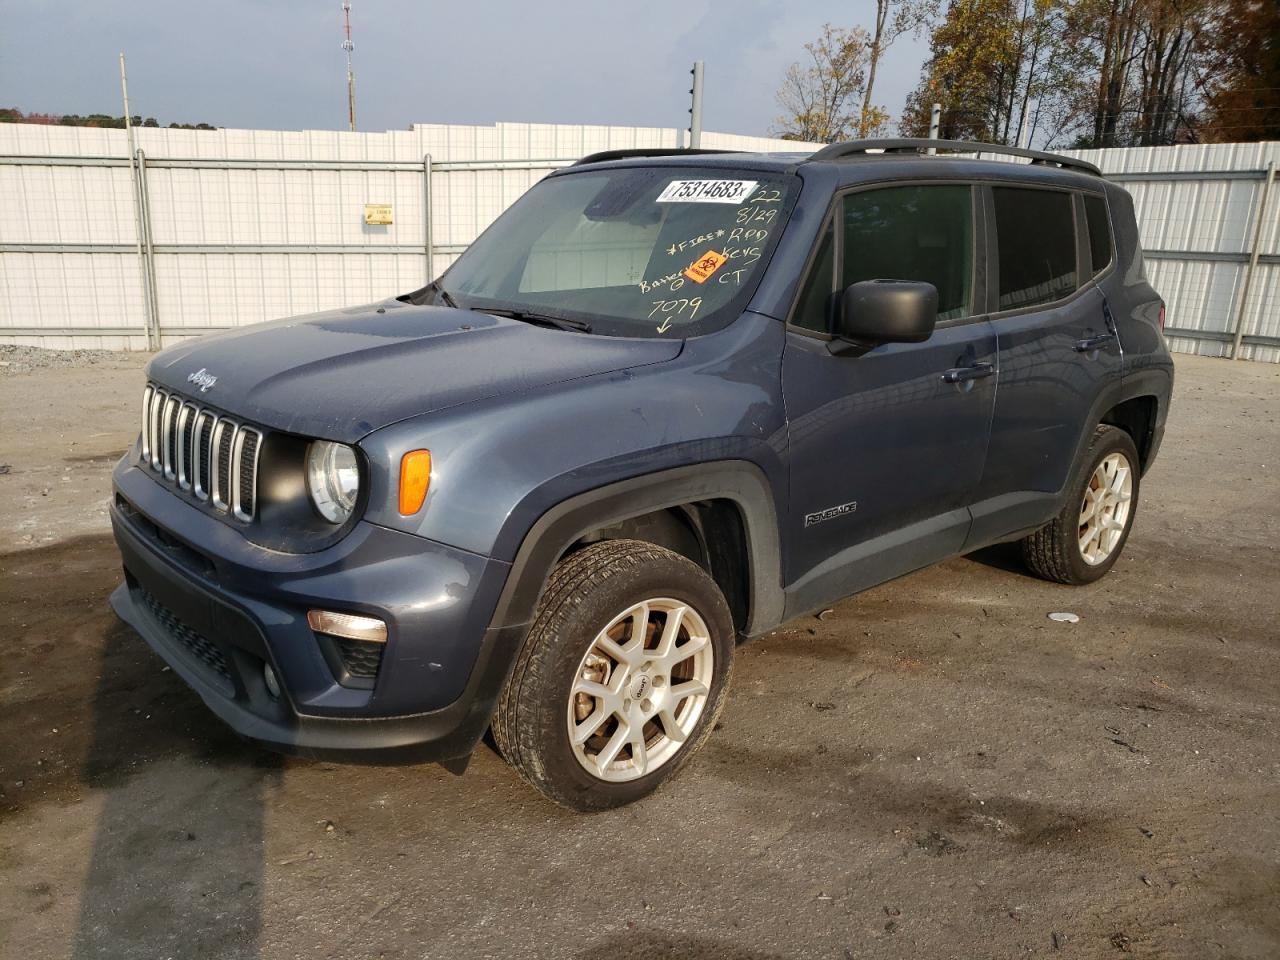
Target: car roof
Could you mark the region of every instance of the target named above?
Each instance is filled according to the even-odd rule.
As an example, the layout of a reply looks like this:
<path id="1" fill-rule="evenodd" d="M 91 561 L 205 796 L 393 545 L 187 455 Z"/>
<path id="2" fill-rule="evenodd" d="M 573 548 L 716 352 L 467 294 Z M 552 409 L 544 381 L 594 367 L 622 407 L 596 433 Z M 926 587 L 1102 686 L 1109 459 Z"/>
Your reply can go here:
<path id="1" fill-rule="evenodd" d="M 569 170 L 630 167 L 635 166 L 681 167 L 704 167 L 733 169 L 766 170 L 784 173 L 793 171 L 796 166 L 808 160 L 811 154 L 805 152 L 756 153 L 727 150 L 722 152 L 665 152 L 653 155 L 633 154 L 621 150 L 618 155 L 597 160 L 593 154 L 558 172 Z"/>
<path id="2" fill-rule="evenodd" d="M 837 187 L 884 180 L 952 179 L 1013 181 L 1101 191 L 1105 180 L 1093 165 L 1067 157 L 993 145 L 965 144 L 952 141 L 896 141 L 869 141 L 832 145 L 814 153 L 802 151 L 767 152 L 643 150 L 633 151 L 612 151 L 583 158 L 572 167 L 560 171 L 638 166 L 721 168 L 728 170 L 752 170 L 801 175 L 806 179 L 821 179 Z M 915 151 L 932 142 L 951 150 L 982 147 L 984 152 L 1007 154 L 1006 159 L 990 160 L 967 155 L 927 154 Z M 887 146 L 882 153 L 877 149 L 880 142 Z M 893 147 L 903 143 L 907 148 Z"/>

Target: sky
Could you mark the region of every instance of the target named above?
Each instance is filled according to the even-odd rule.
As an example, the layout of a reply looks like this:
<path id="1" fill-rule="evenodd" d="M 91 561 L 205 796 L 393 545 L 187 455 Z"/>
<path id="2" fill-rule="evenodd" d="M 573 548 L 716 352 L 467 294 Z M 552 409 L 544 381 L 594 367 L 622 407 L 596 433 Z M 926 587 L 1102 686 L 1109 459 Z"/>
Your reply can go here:
<path id="1" fill-rule="evenodd" d="M 755 135 L 770 134 L 779 111 L 774 96 L 786 69 L 828 21 L 839 26 L 870 25 L 875 0 L 719 0 L 595 0 L 469 0 L 463 1 L 351 0 L 358 129 L 404 129 L 414 123 L 546 122 L 674 127 L 687 125 L 691 62 L 705 60 L 704 130 Z M 267 129 L 345 129 L 348 118 L 339 0 L 0 0 L 0 105 L 30 112 L 121 115 L 117 53 L 126 52 L 132 113 L 160 120 Z M 906 35 L 887 51 L 873 98 L 896 118 L 918 77 L 926 43 Z"/>

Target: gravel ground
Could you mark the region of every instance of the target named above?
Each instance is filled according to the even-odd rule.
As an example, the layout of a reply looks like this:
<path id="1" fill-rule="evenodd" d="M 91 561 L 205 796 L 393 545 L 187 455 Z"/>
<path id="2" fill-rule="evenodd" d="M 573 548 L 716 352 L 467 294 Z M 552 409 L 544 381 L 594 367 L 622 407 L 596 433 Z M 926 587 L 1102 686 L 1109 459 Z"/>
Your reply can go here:
<path id="1" fill-rule="evenodd" d="M 68 368 L 103 367 L 136 369 L 140 354 L 134 353 L 93 350 L 51 350 L 28 346 L 0 345 L 0 376 L 23 374 L 51 368 Z"/>
<path id="2" fill-rule="evenodd" d="M 105 606 L 120 573 L 103 512 L 111 463 L 134 435 L 142 358 L 98 355 L 74 363 L 23 350 L 0 379 L 0 580 L 5 656 L 0 659 L 0 957 L 112 957 L 532 957 L 899 958 L 1057 957 L 1266 958 L 1280 957 L 1280 416 L 1280 367 L 1180 357 L 1174 410 L 1161 458 L 1146 479 L 1135 529 L 1122 561 L 1101 584 L 1076 590 L 1025 576 L 1008 550 L 989 550 L 901 578 L 741 648 L 724 723 L 689 771 L 650 800 L 623 810 L 583 818 L 547 805 L 484 747 L 461 779 L 434 767 L 356 767 L 282 759 L 236 740 Z M 1077 612 L 1079 624 L 1051 623 L 1048 612 Z"/>
<path id="3" fill-rule="evenodd" d="M 5 551 L 44 545 L 72 536 L 109 530 L 110 470 L 136 436 L 143 366 L 150 354 L 82 350 L 62 351 L 0 345 L 0 543 Z"/>

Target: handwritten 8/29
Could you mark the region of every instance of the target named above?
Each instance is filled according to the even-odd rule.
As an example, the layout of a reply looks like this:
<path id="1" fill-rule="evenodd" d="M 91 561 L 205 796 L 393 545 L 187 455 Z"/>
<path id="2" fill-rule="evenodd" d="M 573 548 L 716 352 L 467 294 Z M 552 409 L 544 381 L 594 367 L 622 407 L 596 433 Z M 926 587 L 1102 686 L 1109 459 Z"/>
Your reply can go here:
<path id="1" fill-rule="evenodd" d="M 740 225 L 751 223 L 771 224 L 778 213 L 777 209 L 765 208 L 752 204 L 738 208 L 736 212 L 736 223 Z"/>

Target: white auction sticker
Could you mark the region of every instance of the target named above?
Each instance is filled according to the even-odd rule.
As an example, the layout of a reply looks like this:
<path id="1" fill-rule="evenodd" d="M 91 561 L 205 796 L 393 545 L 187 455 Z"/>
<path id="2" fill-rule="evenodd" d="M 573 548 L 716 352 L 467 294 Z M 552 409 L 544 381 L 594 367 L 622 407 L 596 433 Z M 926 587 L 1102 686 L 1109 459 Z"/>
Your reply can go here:
<path id="1" fill-rule="evenodd" d="M 677 180 L 670 183 L 657 198 L 657 202 L 690 202 L 735 204 L 743 202 L 751 193 L 757 185 L 758 181 L 730 180 Z"/>

